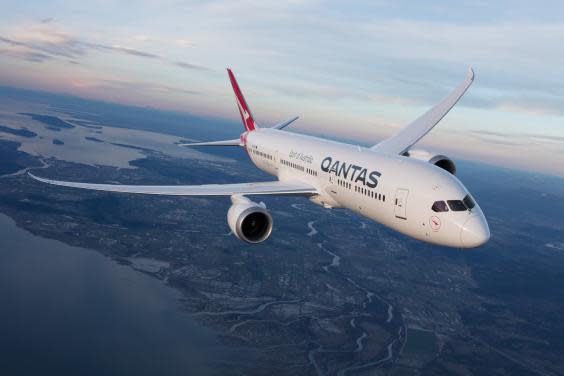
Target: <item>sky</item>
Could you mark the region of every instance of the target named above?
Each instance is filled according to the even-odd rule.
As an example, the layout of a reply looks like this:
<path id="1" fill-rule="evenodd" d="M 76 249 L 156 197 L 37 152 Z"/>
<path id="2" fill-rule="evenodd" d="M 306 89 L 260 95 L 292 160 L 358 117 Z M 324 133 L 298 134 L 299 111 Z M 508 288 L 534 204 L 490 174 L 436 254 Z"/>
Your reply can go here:
<path id="1" fill-rule="evenodd" d="M 107 0 L 71 1 L 28 0 L 16 2 L 0 0 L 0 85 L 76 95 L 80 97 L 239 120 L 225 68 L 232 67 L 258 124 L 269 126 L 299 114 L 294 130 L 356 140 L 371 145 L 389 136 L 428 109 L 462 81 L 471 65 L 477 78 L 463 99 L 417 147 L 439 152 L 455 159 L 467 159 L 564 177 L 564 3 L 560 1 L 440 1 L 426 2 L 387 0 L 347 1 L 293 0 L 284 1 L 252 0 L 183 1 L 179 0 Z"/>

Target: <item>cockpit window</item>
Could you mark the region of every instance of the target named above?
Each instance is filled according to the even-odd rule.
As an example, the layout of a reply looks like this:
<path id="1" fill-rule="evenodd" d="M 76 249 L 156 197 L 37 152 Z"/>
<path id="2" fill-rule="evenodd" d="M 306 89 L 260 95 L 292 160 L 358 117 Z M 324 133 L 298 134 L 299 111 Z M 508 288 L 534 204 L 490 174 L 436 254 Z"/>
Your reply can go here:
<path id="1" fill-rule="evenodd" d="M 436 201 L 432 206 L 432 210 L 436 212 L 447 212 L 448 210 L 448 208 L 445 202 L 443 201 Z"/>
<path id="2" fill-rule="evenodd" d="M 475 202 L 471 196 L 470 195 L 466 195 L 463 200 L 464 203 L 469 210 L 473 209 L 475 206 Z"/>
<path id="3" fill-rule="evenodd" d="M 448 200 L 448 205 L 452 211 L 463 211 L 467 210 L 466 206 L 464 204 L 461 200 Z"/>

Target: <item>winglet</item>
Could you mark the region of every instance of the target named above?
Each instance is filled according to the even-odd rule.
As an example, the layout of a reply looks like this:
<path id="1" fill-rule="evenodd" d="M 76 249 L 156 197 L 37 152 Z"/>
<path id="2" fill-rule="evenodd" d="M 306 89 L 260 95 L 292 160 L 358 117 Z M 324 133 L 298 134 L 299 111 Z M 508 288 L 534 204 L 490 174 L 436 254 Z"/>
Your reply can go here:
<path id="1" fill-rule="evenodd" d="M 236 80 L 230 68 L 226 68 L 228 73 L 232 87 L 234 91 L 238 108 L 241 116 L 242 121 L 246 131 L 253 131 L 258 127 L 255 122 L 251 112 L 248 106 Z"/>
<path id="2" fill-rule="evenodd" d="M 471 65 L 468 69 L 467 77 L 465 78 L 470 81 L 474 81 L 475 77 L 475 73 Z"/>

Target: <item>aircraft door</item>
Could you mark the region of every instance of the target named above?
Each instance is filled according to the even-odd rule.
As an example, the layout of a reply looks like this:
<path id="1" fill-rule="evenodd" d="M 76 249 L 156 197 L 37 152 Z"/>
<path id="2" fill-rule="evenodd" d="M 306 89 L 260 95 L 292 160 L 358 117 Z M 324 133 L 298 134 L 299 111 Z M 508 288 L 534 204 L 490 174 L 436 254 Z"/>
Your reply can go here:
<path id="1" fill-rule="evenodd" d="M 409 192 L 407 189 L 405 189 L 399 188 L 396 193 L 394 204 L 395 208 L 395 216 L 398 218 L 403 219 L 407 219 L 406 214 L 407 200 Z"/>

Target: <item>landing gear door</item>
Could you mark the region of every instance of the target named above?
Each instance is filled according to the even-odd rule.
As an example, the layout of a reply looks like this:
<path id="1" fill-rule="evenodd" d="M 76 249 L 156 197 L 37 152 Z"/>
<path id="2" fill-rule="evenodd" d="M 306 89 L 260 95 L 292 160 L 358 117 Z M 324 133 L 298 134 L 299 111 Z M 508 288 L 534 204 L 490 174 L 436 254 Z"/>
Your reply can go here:
<path id="1" fill-rule="evenodd" d="M 394 204 L 395 208 L 395 216 L 398 218 L 403 219 L 407 219 L 406 214 L 407 202 L 409 191 L 406 189 L 399 188 L 396 193 Z"/>

